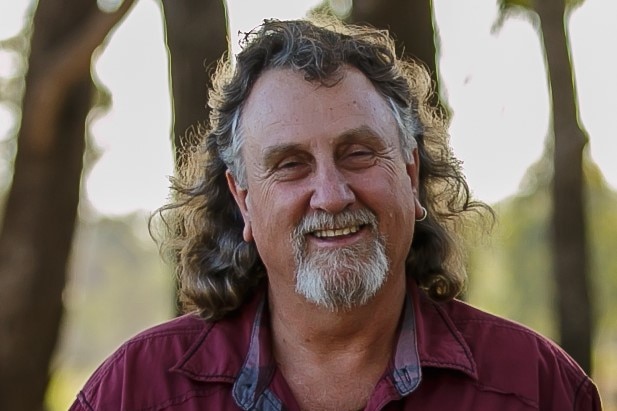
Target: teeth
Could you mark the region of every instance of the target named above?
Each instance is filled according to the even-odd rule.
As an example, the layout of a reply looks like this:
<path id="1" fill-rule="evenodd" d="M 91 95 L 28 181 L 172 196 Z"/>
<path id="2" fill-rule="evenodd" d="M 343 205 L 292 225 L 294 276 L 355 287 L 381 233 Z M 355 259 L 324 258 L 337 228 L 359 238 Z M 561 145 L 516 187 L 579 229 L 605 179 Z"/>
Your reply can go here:
<path id="1" fill-rule="evenodd" d="M 352 227 L 347 227 L 339 229 L 331 230 L 332 229 L 326 230 L 319 230 L 312 233 L 317 237 L 321 238 L 334 237 L 339 236 L 346 235 L 358 232 L 360 228 L 359 226 L 350 226 Z"/>

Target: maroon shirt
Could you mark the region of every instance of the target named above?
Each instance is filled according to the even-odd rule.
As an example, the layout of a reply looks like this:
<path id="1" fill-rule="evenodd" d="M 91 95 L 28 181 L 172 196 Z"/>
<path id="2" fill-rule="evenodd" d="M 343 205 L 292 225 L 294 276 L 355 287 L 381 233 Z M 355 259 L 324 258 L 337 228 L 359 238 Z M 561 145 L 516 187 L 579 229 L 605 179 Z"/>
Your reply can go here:
<path id="1" fill-rule="evenodd" d="M 571 358 L 555 344 L 521 325 L 487 314 L 459 301 L 440 304 L 433 303 L 410 281 L 396 348 L 387 370 L 376 386 L 365 410 L 500 410 L 555 410 L 601 410 L 601 403 L 596 387 Z M 172 411 L 235 410 L 300 410 L 272 356 L 268 314 L 265 293 L 260 291 L 237 313 L 217 322 L 206 322 L 193 315 L 186 315 L 146 331 L 127 342 L 100 366 L 87 383 L 70 410 L 125 411 L 168 410 Z"/>

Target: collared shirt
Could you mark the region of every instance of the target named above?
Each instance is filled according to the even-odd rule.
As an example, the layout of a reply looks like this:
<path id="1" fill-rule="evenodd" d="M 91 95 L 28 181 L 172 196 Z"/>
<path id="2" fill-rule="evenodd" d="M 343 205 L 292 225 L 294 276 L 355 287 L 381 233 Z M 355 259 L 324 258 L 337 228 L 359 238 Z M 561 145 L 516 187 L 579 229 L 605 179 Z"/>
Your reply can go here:
<path id="1" fill-rule="evenodd" d="M 373 390 L 365 410 L 501 410 L 573 410 L 577 411 L 602 409 L 596 387 L 572 359 L 551 341 L 518 324 L 485 313 L 459 301 L 438 304 L 429 300 L 413 281 L 409 281 L 407 297 L 400 325 L 396 347 L 388 368 Z M 271 335 L 265 292 L 259 292 L 239 311 L 218 322 L 206 322 L 193 315 L 186 315 L 146 331 L 127 342 L 100 366 L 80 392 L 70 411 L 239 410 L 300 410 L 272 355 Z"/>

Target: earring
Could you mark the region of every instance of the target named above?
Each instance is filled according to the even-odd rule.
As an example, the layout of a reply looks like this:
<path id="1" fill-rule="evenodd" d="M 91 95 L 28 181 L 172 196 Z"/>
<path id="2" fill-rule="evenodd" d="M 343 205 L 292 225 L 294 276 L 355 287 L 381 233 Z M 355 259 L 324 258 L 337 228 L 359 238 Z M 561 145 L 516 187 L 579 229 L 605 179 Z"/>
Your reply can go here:
<path id="1" fill-rule="evenodd" d="M 425 220 L 426 220 L 427 216 L 428 216 L 428 212 L 426 208 L 422 206 L 421 205 L 422 212 L 423 212 L 421 217 L 416 219 L 416 222 L 421 222 Z"/>

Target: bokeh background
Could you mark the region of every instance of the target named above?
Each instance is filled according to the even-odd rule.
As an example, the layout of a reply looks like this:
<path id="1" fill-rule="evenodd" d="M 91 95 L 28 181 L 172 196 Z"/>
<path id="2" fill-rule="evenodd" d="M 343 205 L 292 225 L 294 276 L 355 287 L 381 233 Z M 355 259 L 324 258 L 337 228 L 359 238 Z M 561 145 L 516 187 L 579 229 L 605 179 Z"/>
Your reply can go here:
<path id="1" fill-rule="evenodd" d="M 0 213 L 0 357 L 0 410 L 65 410 L 96 366 L 132 334 L 176 315 L 172 269 L 162 262 L 146 228 L 149 214 L 167 201 L 169 177 L 174 174 L 174 139 L 194 132 L 185 121 L 180 86 L 193 90 L 198 121 L 206 120 L 206 83 L 200 77 L 174 74 L 183 52 L 195 55 L 193 71 L 206 75 L 214 60 L 210 55 L 214 42 L 236 54 L 240 36 L 267 18 L 298 18 L 317 8 L 329 9 L 341 17 L 395 26 L 395 19 L 408 19 L 408 26 L 416 26 L 418 15 L 407 15 L 406 3 L 425 3 L 434 35 L 426 37 L 434 48 L 432 61 L 442 103 L 451 114 L 451 144 L 461 160 L 475 197 L 494 206 L 498 221 L 491 233 L 467 226 L 469 283 L 465 298 L 473 304 L 525 324 L 571 348 L 585 366 L 598 384 L 606 410 L 617 410 L 617 129 L 615 125 L 617 73 L 617 3 L 613 0 L 566 1 L 566 14 L 538 9 L 534 1 L 438 0 L 417 2 L 352 0 L 313 1 L 229 0 L 198 12 L 199 2 L 172 0 L 103 1 L 63 0 L 14 0 L 0 2 Z M 552 228 L 555 137 L 560 134 L 553 112 L 563 101 L 551 102 L 562 88 L 555 89 L 556 72 L 550 72 L 546 50 L 554 39 L 542 29 L 541 13 L 550 13 L 566 27 L 565 40 L 573 73 L 575 123 L 590 142 L 580 151 L 582 182 L 584 212 L 581 246 L 588 256 L 578 279 L 587 289 L 572 284 L 554 271 Z M 46 161 L 57 155 L 50 146 L 64 153 L 81 149 L 68 143 L 81 140 L 83 164 L 61 169 L 69 160 Z M 30 402 L 20 403 L 7 399 L 20 391 L 20 381 L 30 381 Z M 45 260 L 62 254 L 61 243 L 69 244 L 66 262 Z M 563 305 L 589 317 L 564 318 Z M 55 124 L 41 107 L 57 108 Z M 10 196 L 30 200 L 14 207 Z M 559 204 L 575 203 L 577 188 L 572 185 L 572 198 Z M 582 296 L 561 293 L 572 288 L 582 291 Z M 186 10 L 174 10 L 173 4 L 186 3 Z M 411 45 L 405 44 L 407 52 L 417 55 Z M 406 33 L 397 32 L 402 44 Z"/>

